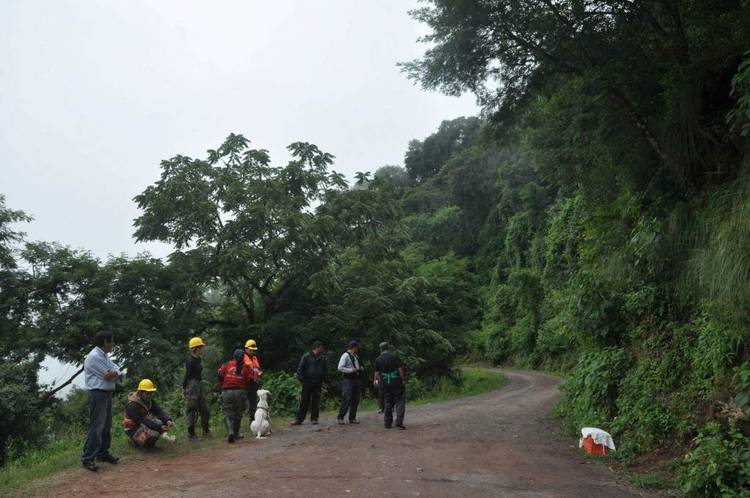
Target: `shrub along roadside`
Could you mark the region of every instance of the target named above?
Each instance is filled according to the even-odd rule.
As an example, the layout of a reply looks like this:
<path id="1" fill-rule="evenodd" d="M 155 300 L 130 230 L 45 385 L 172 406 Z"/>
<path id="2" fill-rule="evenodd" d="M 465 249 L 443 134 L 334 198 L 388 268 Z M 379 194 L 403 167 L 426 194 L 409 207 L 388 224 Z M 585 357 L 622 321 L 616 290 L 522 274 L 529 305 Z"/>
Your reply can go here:
<path id="1" fill-rule="evenodd" d="M 28 483 L 80 464 L 80 454 L 85 434 L 81 427 L 77 427 L 68 437 L 60 439 L 39 450 L 26 452 L 23 457 L 0 470 L 0 497 L 17 497 L 34 493 L 35 488 Z M 479 367 L 462 367 L 451 379 L 446 378 L 437 383 L 433 390 L 423 390 L 423 396 L 410 402 L 414 404 L 423 404 L 485 393 L 502 387 L 507 380 L 498 372 Z M 214 433 L 214 438 L 202 438 L 192 443 L 186 439 L 186 421 L 184 417 L 177 418 L 172 433 L 177 435 L 177 442 L 171 444 L 162 440 L 157 444 L 161 449 L 155 458 L 176 458 L 189 451 L 215 447 L 224 442 L 223 418 L 218 405 L 212 404 L 211 429 Z M 273 424 L 277 426 L 286 425 L 298 402 L 299 386 L 292 376 L 282 373 L 269 373 L 266 377 L 263 387 L 272 391 L 271 404 Z M 114 409 L 112 436 L 112 453 L 122 457 L 123 461 L 143 452 L 130 447 L 120 426 L 121 412 Z M 371 410 L 377 407 L 376 399 L 366 398 L 361 405 L 361 410 Z M 165 409 L 179 403 L 167 395 L 164 400 L 157 399 Z M 332 397 L 323 407 L 329 412 L 338 407 Z M 243 418 L 243 432 L 247 432 L 248 420 Z"/>

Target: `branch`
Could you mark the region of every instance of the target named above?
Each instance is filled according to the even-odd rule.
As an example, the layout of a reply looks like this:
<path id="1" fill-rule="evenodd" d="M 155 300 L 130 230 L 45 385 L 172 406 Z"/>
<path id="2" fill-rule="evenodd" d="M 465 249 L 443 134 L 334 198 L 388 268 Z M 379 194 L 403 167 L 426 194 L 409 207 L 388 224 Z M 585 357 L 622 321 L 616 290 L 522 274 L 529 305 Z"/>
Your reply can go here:
<path id="1" fill-rule="evenodd" d="M 255 321 L 255 314 L 254 310 L 248 303 L 245 299 L 237 286 L 233 283 L 231 279 L 227 278 L 225 280 L 229 286 L 232 292 L 239 301 L 241 305 L 244 309 L 246 313 L 248 318 L 251 323 Z"/>
<path id="2" fill-rule="evenodd" d="M 40 398 L 39 403 L 43 406 L 48 403 L 51 398 L 58 392 L 67 386 L 79 375 L 84 371 L 84 367 L 81 367 L 78 371 L 71 376 L 68 380 L 56 388 L 52 390 L 47 392 Z"/>
<path id="3" fill-rule="evenodd" d="M 636 107 L 616 83 L 607 82 L 611 95 L 623 105 L 626 113 L 631 119 L 637 128 L 638 128 L 653 150 L 662 161 L 665 166 L 669 168 L 669 157 L 663 149 L 646 121 L 637 110 Z"/>

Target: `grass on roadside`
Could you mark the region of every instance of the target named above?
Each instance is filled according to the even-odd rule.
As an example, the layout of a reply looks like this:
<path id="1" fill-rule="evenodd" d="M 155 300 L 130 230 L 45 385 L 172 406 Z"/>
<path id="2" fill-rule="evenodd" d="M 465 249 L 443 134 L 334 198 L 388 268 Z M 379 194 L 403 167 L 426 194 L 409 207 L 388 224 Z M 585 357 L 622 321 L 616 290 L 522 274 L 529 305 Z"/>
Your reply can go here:
<path id="1" fill-rule="evenodd" d="M 46 477 L 68 468 L 80 465 L 80 458 L 85 434 L 77 431 L 66 438 L 54 442 L 38 450 L 29 452 L 17 461 L 10 463 L 0 470 L 0 497 L 14 497 L 21 496 L 34 492 L 28 485 L 32 481 Z M 506 383 L 506 379 L 498 372 L 483 368 L 473 367 L 463 367 L 463 382 L 457 385 L 446 378 L 439 383 L 436 390 L 417 400 L 408 401 L 407 405 L 420 405 L 480 394 L 498 389 Z M 223 419 L 220 413 L 213 413 L 211 417 L 211 429 L 214 434 L 213 438 L 200 438 L 194 442 L 188 441 L 186 437 L 186 421 L 184 417 L 178 418 L 171 433 L 177 436 L 177 442 L 171 443 L 161 440 L 157 444 L 160 449 L 158 458 L 175 457 L 190 451 L 217 446 L 225 441 Z M 128 446 L 123 430 L 119 427 L 120 417 L 116 414 L 113 419 L 112 440 L 112 453 L 127 460 L 131 457 L 148 453 Z M 361 410 L 376 410 L 378 401 L 367 398 L 360 404 Z M 283 417 L 274 417 L 274 424 L 285 424 L 290 420 Z M 242 428 L 247 433 L 249 422 L 243 417 Z"/>
<path id="2" fill-rule="evenodd" d="M 673 478 L 667 474 L 662 472 L 651 472 L 653 473 L 639 474 L 634 474 L 626 475 L 626 479 L 630 484 L 643 489 L 652 489 L 657 490 L 674 489 L 675 485 Z"/>
<path id="3" fill-rule="evenodd" d="M 480 367 L 461 367 L 463 375 L 463 382 L 460 384 L 456 384 L 447 379 L 442 379 L 435 390 L 418 399 L 408 401 L 406 405 L 420 405 L 444 401 L 464 397 L 476 395 L 496 390 L 502 387 L 508 381 L 505 377 L 497 371 Z M 360 405 L 360 410 L 372 410 L 377 409 L 377 400 L 369 398 L 364 400 Z"/>
<path id="4" fill-rule="evenodd" d="M 34 491 L 24 487 L 33 480 L 43 478 L 58 472 L 81 464 L 81 453 L 86 433 L 75 432 L 38 450 L 27 452 L 24 456 L 0 469 L 0 497 L 11 497 L 23 496 Z M 174 444 L 161 440 L 156 444 L 159 448 L 159 458 L 180 455 L 189 450 L 211 447 L 224 440 L 223 419 L 217 414 L 211 414 L 211 430 L 215 433 L 213 438 L 200 438 L 194 442 L 188 441 L 185 417 L 177 419 L 171 433 L 177 436 L 177 440 Z M 120 417 L 114 415 L 113 420 L 111 453 L 126 460 L 143 452 L 129 446 L 123 430 L 119 427 Z"/>

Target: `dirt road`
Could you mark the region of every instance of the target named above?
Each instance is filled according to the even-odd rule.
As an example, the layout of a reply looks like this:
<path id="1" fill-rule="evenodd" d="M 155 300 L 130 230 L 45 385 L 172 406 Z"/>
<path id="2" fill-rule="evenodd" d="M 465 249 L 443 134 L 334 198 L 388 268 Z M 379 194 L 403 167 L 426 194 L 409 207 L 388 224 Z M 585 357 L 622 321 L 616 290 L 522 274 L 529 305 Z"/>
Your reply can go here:
<path id="1" fill-rule="evenodd" d="M 335 420 L 322 420 L 320 425 L 277 429 L 273 436 L 265 440 L 244 439 L 236 445 L 196 452 L 171 461 L 161 461 L 152 455 L 113 467 L 104 465 L 98 475 L 76 468 L 54 478 L 56 482 L 44 491 L 47 496 L 171 496 L 198 497 L 285 496 L 358 497 L 368 496 L 409 497 L 633 497 L 650 495 L 619 483 L 606 467 L 585 461 L 572 446 L 576 441 L 558 437 L 550 412 L 559 394 L 560 379 L 542 374 L 503 370 L 510 382 L 500 390 L 479 396 L 407 409 L 406 431 L 385 430 L 378 415 L 374 413 L 361 414 L 361 425 L 337 426 Z"/>

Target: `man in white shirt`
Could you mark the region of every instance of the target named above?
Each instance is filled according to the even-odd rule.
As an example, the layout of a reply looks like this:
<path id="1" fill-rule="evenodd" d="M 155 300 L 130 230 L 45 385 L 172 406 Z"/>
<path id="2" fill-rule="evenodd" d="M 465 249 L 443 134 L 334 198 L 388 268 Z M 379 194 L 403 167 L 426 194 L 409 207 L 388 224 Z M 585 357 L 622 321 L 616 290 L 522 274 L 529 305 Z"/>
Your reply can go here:
<path id="1" fill-rule="evenodd" d="M 119 368 L 109 359 L 108 354 L 113 350 L 113 336 L 111 332 L 102 331 L 97 333 L 94 340 L 95 346 L 87 356 L 84 362 L 85 387 L 88 392 L 89 418 L 89 424 L 82 456 L 82 463 L 85 468 L 92 471 L 97 471 L 96 459 L 115 465 L 119 459 L 110 454 L 112 410 L 112 399 L 116 381 L 121 374 Z"/>
<path id="2" fill-rule="evenodd" d="M 359 345 L 357 341 L 351 341 L 346 352 L 343 353 L 338 364 L 338 370 L 343 373 L 342 386 L 342 402 L 337 419 L 339 424 L 344 424 L 344 418 L 348 411 L 350 424 L 360 424 L 356 418 L 358 405 L 360 400 L 361 390 L 361 375 L 364 369 L 362 367 L 358 357 Z"/>

